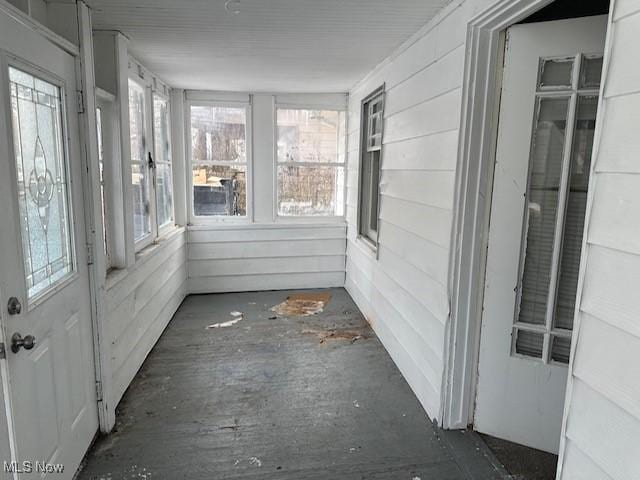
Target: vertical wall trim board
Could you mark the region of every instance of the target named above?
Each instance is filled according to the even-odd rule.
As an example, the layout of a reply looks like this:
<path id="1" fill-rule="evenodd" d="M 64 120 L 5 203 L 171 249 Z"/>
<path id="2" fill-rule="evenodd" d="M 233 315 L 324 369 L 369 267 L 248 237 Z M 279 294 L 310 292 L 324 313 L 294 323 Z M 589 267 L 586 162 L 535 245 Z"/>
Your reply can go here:
<path id="1" fill-rule="evenodd" d="M 584 226 L 583 240 L 575 305 L 574 325 L 571 346 L 568 370 L 568 374 L 559 453 L 557 474 L 556 478 L 559 480 L 563 479 L 567 444 L 567 426 L 573 398 L 574 376 L 574 366 L 575 356 L 581 333 L 581 308 L 590 250 L 589 239 L 589 233 L 593 210 L 593 203 L 597 186 L 598 177 L 596 173 L 599 160 L 603 126 L 606 116 L 607 100 L 604 96 L 608 78 L 613 47 L 614 31 L 615 29 L 613 19 L 617 0 L 611 0 L 607 25 L 602 76 L 594 136 L 591 166 L 587 196 L 587 202 Z"/>
<path id="2" fill-rule="evenodd" d="M 80 42 L 80 51 L 77 60 L 77 69 L 78 85 L 83 94 L 82 112 L 79 116 L 81 152 L 84 164 L 82 181 L 83 187 L 86 237 L 87 245 L 94 253 L 89 269 L 89 285 L 91 309 L 94 359 L 96 379 L 102 386 L 102 398 L 98 399 L 98 412 L 100 431 L 109 432 L 115 423 L 115 406 L 112 400 L 111 364 L 110 360 L 111 344 L 108 339 L 107 327 L 103 321 L 104 315 L 104 277 L 106 273 L 106 257 L 100 253 L 103 242 L 98 166 L 96 107 L 95 96 L 95 81 L 92 26 L 89 7 L 80 0 L 75 7 L 78 37 Z"/>

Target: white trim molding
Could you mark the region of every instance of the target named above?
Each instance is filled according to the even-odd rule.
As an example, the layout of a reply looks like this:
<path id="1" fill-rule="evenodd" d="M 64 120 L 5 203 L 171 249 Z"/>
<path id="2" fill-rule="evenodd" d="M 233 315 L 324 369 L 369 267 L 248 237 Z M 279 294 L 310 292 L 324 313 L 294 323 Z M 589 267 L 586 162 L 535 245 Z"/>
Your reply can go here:
<path id="1" fill-rule="evenodd" d="M 504 33 L 507 28 L 549 4 L 552 0 L 500 0 L 469 21 L 467 29 L 465 66 L 463 84 L 462 109 L 456 173 L 454 220 L 452 230 L 448 286 L 451 312 L 446 332 L 445 347 L 445 366 L 442 390 L 440 423 L 445 429 L 465 428 L 473 422 L 479 337 L 481 318 L 488 228 L 499 103 L 499 92 L 504 44 Z"/>

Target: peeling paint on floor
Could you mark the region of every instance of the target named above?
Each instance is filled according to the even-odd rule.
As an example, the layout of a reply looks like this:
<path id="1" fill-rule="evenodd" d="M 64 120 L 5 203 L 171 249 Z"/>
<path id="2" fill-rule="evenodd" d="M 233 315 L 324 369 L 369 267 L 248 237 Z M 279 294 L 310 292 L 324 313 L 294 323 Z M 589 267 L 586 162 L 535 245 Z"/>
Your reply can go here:
<path id="1" fill-rule="evenodd" d="M 272 307 L 271 310 L 277 314 L 285 317 L 296 316 L 308 316 L 315 315 L 322 312 L 330 299 L 330 293 L 321 292 L 319 293 L 299 293 L 288 296 L 285 301 Z"/>

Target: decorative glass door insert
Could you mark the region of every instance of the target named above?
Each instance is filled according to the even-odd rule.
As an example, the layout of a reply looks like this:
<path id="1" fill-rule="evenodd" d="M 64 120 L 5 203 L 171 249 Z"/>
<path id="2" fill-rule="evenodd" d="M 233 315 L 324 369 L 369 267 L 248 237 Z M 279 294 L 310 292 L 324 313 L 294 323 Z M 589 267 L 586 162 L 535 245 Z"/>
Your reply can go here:
<path id="1" fill-rule="evenodd" d="M 62 94 L 60 87 L 17 68 L 9 67 L 9 75 L 16 174 L 25 277 L 29 300 L 42 295 L 67 278 L 75 271 L 74 265 L 67 178 L 67 159 L 63 141 Z"/>

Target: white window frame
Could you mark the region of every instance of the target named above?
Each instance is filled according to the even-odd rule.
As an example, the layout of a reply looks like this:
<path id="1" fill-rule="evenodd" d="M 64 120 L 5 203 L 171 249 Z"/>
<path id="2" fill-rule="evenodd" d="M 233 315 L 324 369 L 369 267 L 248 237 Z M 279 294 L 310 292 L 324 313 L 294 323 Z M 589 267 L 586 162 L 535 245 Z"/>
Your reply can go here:
<path id="1" fill-rule="evenodd" d="M 530 211 L 528 203 L 531 196 L 531 179 L 533 172 L 531 153 L 528 159 L 527 190 L 522 229 L 522 243 L 520 248 L 518 277 L 511 349 L 512 356 L 546 364 L 551 364 L 566 368 L 569 364 L 552 359 L 554 338 L 572 339 L 574 328 L 569 329 L 556 326 L 555 321 L 561 270 L 563 244 L 565 239 L 568 198 L 571 186 L 571 172 L 574 149 L 574 137 L 576 130 L 576 119 L 580 99 L 586 97 L 600 98 L 600 87 L 580 87 L 581 66 L 586 59 L 599 58 L 603 55 L 590 55 L 580 53 L 572 57 L 545 57 L 540 59 L 540 63 L 537 82 L 541 84 L 542 69 L 544 61 L 553 60 L 572 60 L 571 85 L 546 87 L 538 84 L 535 95 L 536 112 L 532 129 L 532 139 L 535 135 L 541 99 L 567 99 L 566 127 L 561 164 L 560 182 L 556 215 L 552 239 L 553 243 L 549 285 L 546 302 L 545 323 L 541 324 L 521 322 L 520 316 L 522 301 L 527 239 L 528 241 Z M 518 353 L 516 348 L 517 336 L 522 331 L 543 335 L 542 357 L 537 357 Z"/>
<path id="2" fill-rule="evenodd" d="M 127 85 L 131 80 L 141 86 L 145 92 L 145 144 L 146 156 L 151 152 L 153 159 L 156 155 L 155 150 L 153 119 L 154 115 L 153 106 L 154 93 L 161 96 L 168 102 L 169 117 L 171 113 L 170 90 L 136 61 L 130 58 Z M 149 212 L 151 232 L 137 241 L 133 238 L 135 254 L 157 241 L 160 236 L 175 228 L 175 210 L 172 204 L 173 222 L 159 228 L 158 224 L 157 211 L 156 169 L 147 167 L 150 176 L 149 189 Z M 126 173 L 129 182 L 131 182 L 131 151 L 126 161 L 128 166 Z M 126 126 L 129 135 L 129 142 L 131 137 L 130 124 Z M 131 202 L 132 210 L 127 214 L 133 216 L 133 201 Z M 128 89 L 127 91 L 127 105 L 128 109 Z M 172 168 L 172 185 L 174 185 Z M 170 144 L 170 148 L 174 147 Z"/>
<path id="3" fill-rule="evenodd" d="M 382 176 L 383 148 L 384 130 L 384 118 L 386 98 L 386 91 L 384 83 L 361 100 L 361 115 L 359 131 L 358 130 L 359 137 L 358 180 L 357 219 L 357 240 L 364 244 L 373 250 L 377 257 L 379 241 L 380 219 L 380 210 L 381 200 L 380 183 Z M 362 231 L 363 200 L 362 198 L 363 192 L 362 185 L 364 180 L 363 175 L 363 171 L 364 155 L 378 149 L 380 153 L 379 164 L 379 181 L 377 191 L 377 229 L 373 231 L 375 238 L 371 238 L 368 234 Z M 372 101 L 380 98 L 382 105 L 382 109 L 380 113 L 380 118 L 381 126 L 379 136 L 379 145 L 371 149 L 369 144 L 372 137 L 369 135 L 371 124 L 371 118 L 368 113 L 368 108 Z M 374 197 L 370 197 L 368 202 Z"/>
<path id="4" fill-rule="evenodd" d="M 129 82 L 134 82 L 143 88 L 145 100 L 144 123 L 144 133 L 145 155 L 148 155 L 153 142 L 152 114 L 150 102 L 152 102 L 151 87 L 149 83 L 146 79 L 131 71 L 131 66 L 127 84 L 129 86 Z M 154 173 L 146 166 L 149 177 L 149 193 L 148 198 L 149 206 L 150 232 L 146 235 L 137 240 L 133 238 L 136 253 L 153 243 L 157 236 L 157 222 L 153 220 L 156 216 L 155 205 Z M 127 161 L 129 166 L 127 173 L 131 183 L 132 167 L 132 154 L 131 150 Z M 127 126 L 129 133 L 129 142 L 131 137 L 131 133 L 130 129 L 131 123 L 131 118 Z M 129 215 L 134 215 L 134 202 L 132 201 L 132 209 Z M 128 106 L 129 87 L 127 91 L 127 104 Z M 144 164 L 145 160 L 143 158 L 140 162 Z"/>
<path id="5" fill-rule="evenodd" d="M 115 116 L 116 100 L 115 96 L 101 89 L 96 88 L 96 113 L 99 109 L 101 113 L 100 130 L 97 134 L 101 136 L 102 152 L 97 152 L 103 156 L 102 188 L 103 194 L 104 224 L 106 251 L 105 256 L 105 269 L 107 273 L 117 263 L 116 259 L 118 255 L 115 234 L 116 224 L 114 214 L 116 208 L 114 204 L 115 190 L 113 182 L 115 172 L 120 172 L 116 168 L 120 158 L 116 151 L 120 144 L 115 141 L 117 133 L 117 126 Z"/>
<path id="6" fill-rule="evenodd" d="M 186 99 L 185 104 L 185 121 L 184 125 L 185 137 L 187 189 L 187 204 L 189 225 L 216 225 L 229 223 L 234 224 L 247 224 L 253 222 L 253 143 L 252 120 L 252 106 L 251 101 L 237 101 L 233 100 L 227 101 L 199 99 Z M 197 216 L 194 213 L 192 141 L 191 136 L 191 106 L 234 108 L 245 108 L 245 128 L 246 158 L 244 163 L 212 161 L 211 165 L 232 166 L 246 166 L 246 206 L 247 210 L 245 216 L 227 216 L 223 215 Z"/>
<path id="7" fill-rule="evenodd" d="M 347 180 L 348 170 L 347 166 L 348 144 L 348 112 L 347 108 L 338 108 L 334 105 L 330 105 L 290 103 L 284 103 L 276 102 L 274 106 L 273 115 L 273 123 L 274 129 L 273 136 L 274 140 L 273 145 L 273 186 L 272 190 L 273 194 L 273 217 L 277 223 L 309 223 L 313 224 L 334 223 L 346 223 L 347 195 Z M 324 162 L 279 162 L 278 155 L 278 128 L 277 113 L 279 109 L 286 110 L 304 110 L 333 111 L 345 114 L 343 146 L 344 158 L 343 163 L 335 162 L 328 163 Z M 343 215 L 320 215 L 316 216 L 306 215 L 279 215 L 278 198 L 279 187 L 278 182 L 278 169 L 280 165 L 294 165 L 312 167 L 342 167 L 344 170 L 344 180 L 342 196 L 343 202 L 342 209 Z"/>
<path id="8" fill-rule="evenodd" d="M 172 191 L 171 212 L 171 216 L 170 221 L 163 225 L 159 225 L 157 201 L 157 170 L 155 167 L 153 178 L 155 202 L 154 201 L 156 212 L 155 219 L 159 238 L 175 227 L 175 205 L 174 198 L 175 194 L 174 190 L 174 177 L 173 146 L 171 136 L 171 117 L 172 113 L 170 96 L 158 89 L 153 89 L 151 93 L 151 114 L 153 151 L 153 159 L 155 164 L 157 164 L 157 153 L 155 149 L 156 132 L 154 126 L 155 115 L 154 102 L 156 95 L 166 102 L 167 106 L 168 127 L 169 157 L 168 163 L 170 167 L 170 179 Z"/>

